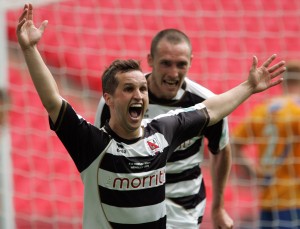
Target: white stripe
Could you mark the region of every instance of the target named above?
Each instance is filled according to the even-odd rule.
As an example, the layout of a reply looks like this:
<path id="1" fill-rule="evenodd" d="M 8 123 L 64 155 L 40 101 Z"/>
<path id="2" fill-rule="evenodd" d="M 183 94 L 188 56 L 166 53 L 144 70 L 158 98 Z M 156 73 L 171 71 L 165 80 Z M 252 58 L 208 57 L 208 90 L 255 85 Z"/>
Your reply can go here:
<path id="1" fill-rule="evenodd" d="M 198 193 L 200 188 L 200 184 L 201 184 L 203 178 L 202 175 L 197 178 L 197 179 L 186 181 L 179 182 L 171 184 L 166 184 L 166 197 L 173 198 L 183 197 L 185 196 L 194 195 Z"/>
<path id="2" fill-rule="evenodd" d="M 168 143 L 165 138 L 161 133 L 156 133 L 146 138 L 144 138 L 134 144 L 132 144 L 128 145 L 122 142 L 123 143 L 116 143 L 115 139 L 114 141 L 114 145 L 113 143 L 110 148 L 106 151 L 106 153 L 118 156 L 131 157 L 142 157 L 153 156 L 156 152 L 162 153 L 164 149 L 164 148 L 168 146 Z M 158 148 L 151 150 L 149 147 L 147 142 L 153 140 L 154 138 L 157 142 Z"/>
<path id="3" fill-rule="evenodd" d="M 180 113 L 188 112 L 192 111 L 199 110 L 206 108 L 206 107 L 203 103 L 199 103 L 195 105 L 190 107 L 184 108 L 179 108 L 174 110 L 170 110 L 169 112 L 162 114 L 158 115 L 152 119 L 156 120 L 154 119 L 159 119 L 163 117 L 165 117 L 177 115 Z M 144 119 L 142 123 L 145 127 L 149 122 L 153 121 L 150 119 Z"/>
<path id="4" fill-rule="evenodd" d="M 195 95 L 199 96 L 205 99 L 209 98 L 215 95 L 213 92 L 199 84 L 192 80 L 187 77 L 186 76 L 185 80 L 187 84 L 186 84 L 187 86 L 186 91 L 188 91 Z"/>
<path id="5" fill-rule="evenodd" d="M 204 136 L 195 136 L 197 137 L 192 137 L 192 138 L 185 141 L 186 142 L 181 143 L 181 145 L 176 148 L 176 151 L 180 151 L 185 150 L 190 147 L 194 144 L 195 144 L 195 142 L 199 139 L 203 137 Z"/>
<path id="6" fill-rule="evenodd" d="M 221 150 L 223 150 L 228 143 L 229 145 L 229 132 L 228 119 L 226 116 L 223 120 L 223 126 L 221 138 L 219 144 L 220 151 Z"/>
<path id="7" fill-rule="evenodd" d="M 101 169 L 98 170 L 98 184 L 103 187 L 114 190 L 124 191 L 133 190 L 139 190 L 143 189 L 152 188 L 164 185 L 165 181 L 165 167 L 164 167 L 157 170 L 153 170 L 148 172 L 134 173 L 115 173 L 111 172 Z"/>
<path id="8" fill-rule="evenodd" d="M 204 215 L 204 212 L 206 204 L 206 199 L 201 202 L 194 208 L 186 210 L 181 206 L 175 203 L 167 198 L 165 202 L 166 202 L 167 210 L 167 229 L 181 228 L 188 229 L 199 229 L 198 220 L 199 217 Z"/>
<path id="9" fill-rule="evenodd" d="M 199 203 L 194 209 L 189 209 L 188 212 L 194 216 L 194 217 L 198 219 L 199 217 L 204 215 L 206 204 L 206 199 L 205 199 Z"/>
<path id="10" fill-rule="evenodd" d="M 175 173 L 179 173 L 192 168 L 198 165 L 199 165 L 200 162 L 202 162 L 203 156 L 203 154 L 199 155 L 199 151 L 198 153 L 193 155 L 190 157 L 186 158 L 186 159 L 173 162 L 167 163 L 167 173 L 170 174 Z"/>
<path id="11" fill-rule="evenodd" d="M 123 224 L 138 224 L 142 223 L 153 222 L 158 220 L 166 215 L 166 210 L 164 201 L 158 204 L 142 207 L 128 208 L 124 208 L 109 206 L 111 205 L 102 204 L 104 210 L 107 218 L 110 222 L 113 222 Z M 150 197 L 144 196 L 146 197 L 144 198 L 152 198 Z"/>

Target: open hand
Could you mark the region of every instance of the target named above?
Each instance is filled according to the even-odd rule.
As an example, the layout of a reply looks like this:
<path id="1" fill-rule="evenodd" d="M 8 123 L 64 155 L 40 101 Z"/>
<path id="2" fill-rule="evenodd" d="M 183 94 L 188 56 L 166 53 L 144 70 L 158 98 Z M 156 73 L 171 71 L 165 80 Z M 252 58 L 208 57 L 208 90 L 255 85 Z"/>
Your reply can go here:
<path id="1" fill-rule="evenodd" d="M 18 39 L 20 45 L 23 50 L 31 47 L 37 44 L 41 38 L 44 31 L 48 23 L 48 21 L 47 20 L 43 21 L 40 27 L 36 28 L 33 22 L 33 9 L 32 4 L 25 4 L 23 11 L 20 17 L 19 18 L 19 22 L 17 26 L 17 30 L 16 31 Z"/>
<path id="2" fill-rule="evenodd" d="M 266 60 L 260 67 L 257 67 L 258 63 L 257 57 L 255 56 L 253 57 L 253 61 L 252 66 L 249 73 L 248 82 L 250 86 L 253 91 L 253 93 L 257 93 L 279 84 L 282 82 L 283 78 L 280 78 L 274 81 L 273 79 L 283 73 L 286 69 L 287 68 L 283 67 L 286 63 L 284 61 L 280 61 L 280 62 L 270 67 L 269 66 L 275 59 L 278 55 L 274 54 Z"/>

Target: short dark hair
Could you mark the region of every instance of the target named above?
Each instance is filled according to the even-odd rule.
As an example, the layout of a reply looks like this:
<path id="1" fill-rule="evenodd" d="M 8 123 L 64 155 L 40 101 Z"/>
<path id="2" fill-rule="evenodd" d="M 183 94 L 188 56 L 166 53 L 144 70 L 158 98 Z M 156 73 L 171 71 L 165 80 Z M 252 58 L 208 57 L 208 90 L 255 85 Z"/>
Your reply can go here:
<path id="1" fill-rule="evenodd" d="M 183 42 L 186 42 L 190 48 L 190 49 L 192 53 L 192 47 L 191 42 L 189 38 L 186 34 L 181 31 L 177 29 L 171 28 L 163 30 L 162 30 L 156 34 L 154 38 L 152 39 L 150 51 L 151 56 L 153 57 L 159 42 L 164 38 L 171 43 L 176 44 Z"/>
<path id="2" fill-rule="evenodd" d="M 141 66 L 139 61 L 131 59 L 126 60 L 122 60 L 118 59 L 114 61 L 110 64 L 110 65 L 104 72 L 102 76 L 102 89 L 103 93 L 106 93 L 113 94 L 118 85 L 118 81 L 116 77 L 116 74 L 120 72 L 121 73 L 123 73 L 137 70 L 142 72 Z"/>
<path id="3" fill-rule="evenodd" d="M 299 80 L 300 78 L 300 61 L 296 60 L 289 60 L 291 61 L 287 61 L 285 66 L 286 68 L 286 70 L 284 74 L 284 79 L 287 81 L 291 81 L 292 83 L 296 80 Z"/>
<path id="4" fill-rule="evenodd" d="M 289 72 L 300 72 L 300 61 L 294 60 L 290 60 L 292 61 L 287 61 L 286 66 L 286 71 Z"/>

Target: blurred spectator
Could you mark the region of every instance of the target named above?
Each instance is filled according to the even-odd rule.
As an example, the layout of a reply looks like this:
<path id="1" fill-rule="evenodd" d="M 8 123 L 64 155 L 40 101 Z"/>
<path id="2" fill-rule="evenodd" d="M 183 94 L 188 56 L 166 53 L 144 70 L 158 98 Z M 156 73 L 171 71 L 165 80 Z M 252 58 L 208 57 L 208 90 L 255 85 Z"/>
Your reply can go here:
<path id="1" fill-rule="evenodd" d="M 243 165 L 250 174 L 256 178 L 259 186 L 259 199 L 260 217 L 259 226 L 264 229 L 271 228 L 300 228 L 300 123 L 300 61 L 291 61 L 286 64 L 287 70 L 284 75 L 283 90 L 282 95 L 270 99 L 254 107 L 249 116 L 233 130 L 232 139 L 232 147 L 234 155 Z M 257 163 L 247 157 L 246 146 L 254 143 L 257 150 Z"/>

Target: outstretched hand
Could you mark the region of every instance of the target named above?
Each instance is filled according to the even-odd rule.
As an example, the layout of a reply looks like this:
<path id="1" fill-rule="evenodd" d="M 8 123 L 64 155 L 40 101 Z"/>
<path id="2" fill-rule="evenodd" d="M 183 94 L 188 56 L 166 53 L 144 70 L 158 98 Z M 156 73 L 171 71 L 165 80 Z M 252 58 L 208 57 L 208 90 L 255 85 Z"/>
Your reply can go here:
<path id="1" fill-rule="evenodd" d="M 39 28 L 36 28 L 33 22 L 33 9 L 32 4 L 25 4 L 23 11 L 20 17 L 19 18 L 19 22 L 17 26 L 17 30 L 16 31 L 19 43 L 22 49 L 24 50 L 33 46 L 37 44 L 41 38 L 44 31 L 48 23 L 48 21 L 47 20 L 43 21 Z"/>
<path id="2" fill-rule="evenodd" d="M 255 93 L 261 92 L 269 88 L 279 84 L 282 82 L 283 78 L 280 78 L 276 80 L 272 80 L 281 74 L 287 69 L 284 67 L 285 63 L 284 61 L 280 61 L 280 62 L 270 67 L 269 68 L 270 65 L 275 59 L 277 57 L 276 54 L 274 54 L 266 60 L 260 67 L 257 67 L 258 63 L 257 57 L 255 56 L 253 57 L 253 61 L 252 66 L 249 73 L 248 82 L 250 86 L 253 91 L 253 95 Z"/>

